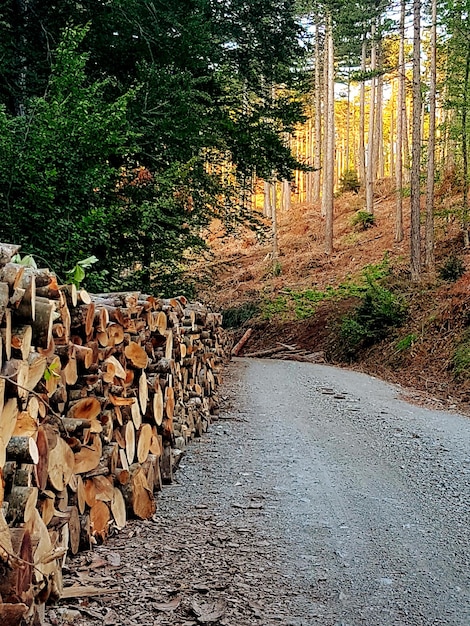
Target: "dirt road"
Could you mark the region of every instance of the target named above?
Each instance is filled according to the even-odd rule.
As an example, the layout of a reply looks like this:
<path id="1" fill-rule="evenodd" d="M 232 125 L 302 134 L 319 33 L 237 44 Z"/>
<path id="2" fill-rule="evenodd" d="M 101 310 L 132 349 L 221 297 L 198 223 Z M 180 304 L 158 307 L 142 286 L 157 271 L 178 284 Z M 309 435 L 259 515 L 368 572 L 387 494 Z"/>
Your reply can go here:
<path id="1" fill-rule="evenodd" d="M 357 373 L 303 363 L 240 359 L 231 365 L 226 391 L 228 407 L 208 433 L 191 447 L 177 475 L 178 483 L 164 490 L 154 521 L 136 523 L 92 555 L 98 565 L 82 560 L 80 582 L 119 587 L 122 591 L 79 607 L 78 624 L 154 624 L 190 626 L 203 623 L 231 626 L 315 626 L 468 626 L 470 622 L 470 418 L 418 408 L 398 400 L 398 391 L 379 381 Z M 50 622 L 62 623 L 65 609 L 56 609 L 49 614 Z M 72 573 L 69 582 L 76 582 L 77 573 Z"/>

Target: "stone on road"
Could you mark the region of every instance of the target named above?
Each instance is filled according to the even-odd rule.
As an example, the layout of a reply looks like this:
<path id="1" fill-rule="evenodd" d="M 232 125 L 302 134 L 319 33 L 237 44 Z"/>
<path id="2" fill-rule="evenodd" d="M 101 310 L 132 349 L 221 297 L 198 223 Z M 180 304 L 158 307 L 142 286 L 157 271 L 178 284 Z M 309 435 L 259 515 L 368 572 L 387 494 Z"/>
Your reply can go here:
<path id="1" fill-rule="evenodd" d="M 224 392 L 229 404 L 207 434 L 192 444 L 177 474 L 177 483 L 164 489 L 155 518 L 150 522 L 137 522 L 95 553 L 105 563 L 119 551 L 119 567 L 88 572 L 87 585 L 98 575 L 121 588 L 121 593 L 89 602 L 78 623 L 192 625 L 210 623 L 231 626 L 267 625 L 290 626 L 468 626 L 470 622 L 469 512 L 470 496 L 470 418 L 416 407 L 399 400 L 397 389 L 366 375 L 325 366 L 283 361 L 241 359 L 232 363 Z"/>

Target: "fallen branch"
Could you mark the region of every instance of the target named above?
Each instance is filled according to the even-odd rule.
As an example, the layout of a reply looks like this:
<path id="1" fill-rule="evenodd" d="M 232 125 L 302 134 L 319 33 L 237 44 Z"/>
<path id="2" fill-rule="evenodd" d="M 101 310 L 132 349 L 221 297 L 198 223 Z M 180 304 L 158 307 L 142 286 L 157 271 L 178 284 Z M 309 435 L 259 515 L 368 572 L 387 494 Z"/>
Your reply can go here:
<path id="1" fill-rule="evenodd" d="M 251 328 L 249 328 L 238 342 L 233 348 L 231 352 L 232 356 L 237 356 L 244 346 L 247 343 L 253 332 Z"/>

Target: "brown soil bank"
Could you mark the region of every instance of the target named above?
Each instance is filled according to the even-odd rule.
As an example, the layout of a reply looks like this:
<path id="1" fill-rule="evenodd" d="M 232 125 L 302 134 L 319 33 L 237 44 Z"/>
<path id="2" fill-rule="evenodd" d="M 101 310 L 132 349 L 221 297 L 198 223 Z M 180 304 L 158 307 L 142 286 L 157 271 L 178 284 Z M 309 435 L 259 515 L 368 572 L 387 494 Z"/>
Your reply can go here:
<path id="1" fill-rule="evenodd" d="M 353 194 L 344 194 L 336 202 L 334 255 L 326 257 L 323 251 L 323 223 L 317 206 L 297 205 L 289 214 L 280 216 L 280 257 L 275 265 L 270 257 L 270 240 L 262 242 L 251 232 L 228 239 L 214 226 L 209 239 L 212 255 L 197 271 L 200 298 L 235 316 L 234 335 L 237 340 L 249 326 L 255 330 L 244 349 L 244 354 L 276 348 L 284 344 L 307 353 L 323 353 L 325 362 L 357 369 L 404 386 L 408 399 L 470 414 L 470 273 L 470 254 L 464 247 L 457 220 L 436 216 L 436 278 L 427 278 L 419 285 L 411 285 L 409 278 L 408 264 L 409 254 L 407 229 L 404 242 L 397 244 L 394 240 L 393 218 L 395 209 L 393 195 L 385 193 L 377 202 L 374 226 L 360 231 L 352 223 L 356 211 L 362 208 L 362 198 Z M 365 266 L 383 263 L 387 257 L 388 275 L 377 282 L 405 304 L 406 312 L 397 324 L 392 324 L 374 337 L 359 341 L 352 350 L 347 346 L 341 329 L 345 317 L 352 316 L 364 299 L 347 293 L 321 301 L 307 310 L 285 305 L 286 296 L 291 303 L 296 295 L 312 289 L 321 291 L 347 283 L 359 283 Z"/>

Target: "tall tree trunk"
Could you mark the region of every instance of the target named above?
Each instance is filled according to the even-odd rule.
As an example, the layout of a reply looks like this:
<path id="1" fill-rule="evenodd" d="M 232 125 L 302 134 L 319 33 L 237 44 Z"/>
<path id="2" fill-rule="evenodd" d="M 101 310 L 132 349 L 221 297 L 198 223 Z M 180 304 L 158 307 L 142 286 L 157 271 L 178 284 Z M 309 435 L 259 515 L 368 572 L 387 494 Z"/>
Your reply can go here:
<path id="1" fill-rule="evenodd" d="M 350 147 L 351 125 L 350 118 L 351 120 L 351 81 L 350 77 L 351 69 L 348 63 L 347 91 L 347 100 L 346 123 L 346 135 L 345 158 L 345 162 L 344 169 L 347 171 L 351 169 L 350 162 Z"/>
<path id="2" fill-rule="evenodd" d="M 279 247 L 278 224 L 277 210 L 276 193 L 276 186 L 274 182 L 273 186 L 274 193 L 274 197 L 272 201 L 272 253 L 273 271 L 276 272 L 276 266 L 278 262 L 279 252 Z"/>
<path id="3" fill-rule="evenodd" d="M 470 246 L 469 229 L 469 186 L 468 147 L 467 124 L 467 109 L 469 97 L 470 63 L 470 46 L 467 48 L 463 97 L 462 120 L 462 143 L 463 165 L 463 208 L 462 206 L 463 219 L 464 245 L 466 249 Z"/>
<path id="4" fill-rule="evenodd" d="M 314 126 L 315 140 L 314 169 L 315 167 L 313 182 L 313 201 L 318 202 L 320 198 L 321 180 L 321 150 L 322 144 L 321 121 L 321 94 L 322 92 L 320 82 L 320 55 L 319 32 L 319 25 L 317 20 L 315 31 L 315 106 L 315 121 Z"/>
<path id="5" fill-rule="evenodd" d="M 291 183 L 287 180 L 283 180 L 281 190 L 281 206 L 283 212 L 287 212 L 291 210 Z"/>
<path id="6" fill-rule="evenodd" d="M 429 101 L 430 105 L 429 118 L 428 158 L 427 167 L 426 194 L 425 258 L 425 265 L 428 272 L 434 273 L 435 269 L 434 240 L 434 204 L 435 154 L 436 132 L 436 91 L 437 69 L 437 0 L 432 0 L 431 7 L 431 21 L 432 19 L 430 42 L 430 80 Z"/>
<path id="7" fill-rule="evenodd" d="M 373 74 L 371 81 L 369 112 L 369 123 L 367 149 L 366 180 L 366 209 L 371 215 L 374 211 L 374 183 L 375 161 L 375 122 L 376 100 L 376 78 Z M 376 51 L 377 45 L 375 40 L 376 34 L 376 26 L 374 22 L 371 29 L 371 56 L 370 69 L 372 73 L 376 71 Z"/>
<path id="8" fill-rule="evenodd" d="M 383 131 L 383 93 L 384 81 L 383 76 L 381 73 L 377 78 L 377 88 L 376 111 L 375 146 L 374 153 L 376 157 L 377 171 L 376 178 L 382 180 L 385 176 L 384 152 Z M 381 71 L 383 64 L 383 53 L 382 38 L 379 39 L 378 46 L 378 67 Z"/>
<path id="9" fill-rule="evenodd" d="M 325 196 L 324 200 L 325 212 L 325 253 L 330 256 L 333 251 L 333 227 L 334 205 L 334 173 L 335 151 L 335 114 L 334 89 L 335 81 L 334 58 L 334 48 L 332 30 L 331 16 L 329 16 L 327 34 L 327 61 L 328 69 L 327 73 L 328 97 L 327 117 L 326 122 L 327 126 L 326 131 L 327 138 L 326 165 L 325 177 L 327 181 L 325 188 Z"/>
<path id="10" fill-rule="evenodd" d="M 360 88 L 360 108 L 359 131 L 359 146 L 358 155 L 359 177 L 362 185 L 366 185 L 366 169 L 365 146 L 365 81 L 361 79 Z M 362 44 L 361 61 L 361 72 L 363 76 L 366 69 L 367 43 L 365 35 L 364 36 Z"/>
<path id="11" fill-rule="evenodd" d="M 404 237 L 403 226 L 403 159 L 404 127 L 405 119 L 404 112 L 406 108 L 405 97 L 405 62 L 404 57 L 405 39 L 405 20 L 406 0 L 401 0 L 400 25 L 399 59 L 398 76 L 397 127 L 396 156 L 396 205 L 395 228 L 395 242 L 402 242 Z"/>
<path id="12" fill-rule="evenodd" d="M 329 28 L 327 25 L 326 30 L 324 47 L 323 62 L 323 125 L 324 129 L 323 134 L 323 145 L 322 154 L 323 152 L 322 167 L 323 174 L 322 179 L 322 192 L 321 213 L 322 217 L 326 217 L 327 206 L 328 200 L 327 201 L 329 179 L 328 178 L 328 144 L 329 138 L 328 121 L 329 99 L 330 92 L 329 87 L 329 51 L 328 47 L 329 43 Z"/>
<path id="13" fill-rule="evenodd" d="M 273 213 L 272 206 L 273 191 L 272 190 L 273 184 L 269 181 L 264 181 L 263 185 L 264 189 L 264 194 L 263 213 L 266 218 L 271 218 Z"/>
<path id="14" fill-rule="evenodd" d="M 420 48 L 421 0 L 413 0 L 413 88 L 412 101 L 413 105 L 412 112 L 412 157 L 411 180 L 411 239 L 410 256 L 411 278 L 413 282 L 419 282 L 421 278 L 421 244 L 420 221 L 420 167 L 421 145 L 421 95 L 420 72 Z"/>

